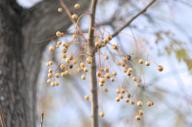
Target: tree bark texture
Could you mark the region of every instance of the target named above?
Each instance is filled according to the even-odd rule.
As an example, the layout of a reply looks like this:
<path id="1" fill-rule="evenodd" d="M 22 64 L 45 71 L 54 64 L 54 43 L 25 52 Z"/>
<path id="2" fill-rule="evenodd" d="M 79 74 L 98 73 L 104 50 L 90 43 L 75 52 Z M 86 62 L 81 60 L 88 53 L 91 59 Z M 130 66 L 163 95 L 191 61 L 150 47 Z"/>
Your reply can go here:
<path id="1" fill-rule="evenodd" d="M 24 9 L 17 4 L 16 0 L 0 0 L 0 127 L 36 127 L 35 123 L 36 95 L 36 84 L 41 64 L 41 60 L 42 54 L 49 41 L 49 38 L 53 37 L 56 31 L 59 30 L 66 31 L 71 24 L 71 22 L 65 13 L 58 13 L 57 8 L 61 6 L 58 0 L 45 0 L 39 3 L 33 7 L 29 9 Z M 83 8 L 78 12 L 81 12 L 87 8 L 89 4 L 89 0 L 83 0 L 79 1 Z M 74 0 L 64 0 L 68 7 L 72 10 L 74 3 L 78 1 Z"/>

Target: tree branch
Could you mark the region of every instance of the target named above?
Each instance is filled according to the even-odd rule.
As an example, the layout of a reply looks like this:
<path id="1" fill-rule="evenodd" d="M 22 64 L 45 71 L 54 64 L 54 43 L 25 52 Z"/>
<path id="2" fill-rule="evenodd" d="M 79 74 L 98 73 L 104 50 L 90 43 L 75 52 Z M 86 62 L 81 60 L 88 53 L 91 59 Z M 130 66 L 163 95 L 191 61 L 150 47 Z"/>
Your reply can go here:
<path id="1" fill-rule="evenodd" d="M 123 30 L 127 27 L 136 19 L 141 15 L 146 12 L 149 7 L 153 5 L 156 1 L 157 0 L 153 0 L 148 4 L 146 4 L 148 5 L 144 8 L 129 20 L 121 27 L 112 34 L 112 37 L 115 37 L 116 36 Z"/>
<path id="2" fill-rule="evenodd" d="M 97 85 L 96 68 L 95 47 L 94 41 L 95 41 L 94 35 L 95 19 L 96 12 L 97 0 L 92 0 L 91 7 L 91 19 L 89 29 L 89 45 L 88 43 L 89 47 L 89 53 L 93 60 L 92 64 L 91 65 L 91 94 L 92 95 L 91 98 L 91 102 L 92 108 L 91 106 L 92 112 L 92 127 L 96 127 L 100 126 L 98 124 L 98 94 Z"/>

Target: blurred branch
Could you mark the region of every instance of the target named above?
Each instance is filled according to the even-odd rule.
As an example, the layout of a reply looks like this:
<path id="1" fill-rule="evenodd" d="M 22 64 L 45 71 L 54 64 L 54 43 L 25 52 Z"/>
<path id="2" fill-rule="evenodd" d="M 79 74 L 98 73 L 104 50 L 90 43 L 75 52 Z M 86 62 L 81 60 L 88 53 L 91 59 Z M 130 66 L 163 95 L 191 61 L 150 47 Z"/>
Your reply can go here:
<path id="1" fill-rule="evenodd" d="M 154 2 L 155 4 L 156 0 L 152 0 L 149 4 L 138 13 L 129 20 L 121 27 L 112 34 L 112 37 L 115 37 L 116 36 L 123 30 L 127 27 L 136 19 L 141 15 L 146 12 L 149 7 L 153 5 Z"/>

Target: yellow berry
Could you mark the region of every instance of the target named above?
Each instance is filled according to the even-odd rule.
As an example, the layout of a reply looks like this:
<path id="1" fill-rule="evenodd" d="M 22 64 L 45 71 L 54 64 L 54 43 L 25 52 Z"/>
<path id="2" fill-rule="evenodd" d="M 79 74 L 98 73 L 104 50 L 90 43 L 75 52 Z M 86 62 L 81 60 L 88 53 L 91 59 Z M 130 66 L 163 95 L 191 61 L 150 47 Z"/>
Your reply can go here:
<path id="1" fill-rule="evenodd" d="M 137 81 L 137 77 L 133 76 L 132 79 L 132 80 L 136 82 Z"/>
<path id="2" fill-rule="evenodd" d="M 101 48 L 101 42 L 100 41 L 96 41 L 95 44 L 96 49 L 97 48 Z"/>
<path id="3" fill-rule="evenodd" d="M 55 82 L 51 82 L 50 85 L 50 86 L 54 86 L 55 84 Z"/>
<path id="4" fill-rule="evenodd" d="M 63 48 L 62 51 L 62 53 L 66 55 L 66 54 L 68 50 L 67 48 Z M 66 56 L 65 55 L 65 57 L 66 57 Z"/>
<path id="5" fill-rule="evenodd" d="M 123 61 L 125 62 L 129 62 L 127 61 L 131 60 L 131 56 L 129 55 L 127 55 L 123 57 Z"/>
<path id="6" fill-rule="evenodd" d="M 105 76 L 106 79 L 110 79 L 110 73 L 106 73 Z"/>
<path id="7" fill-rule="evenodd" d="M 55 77 L 58 78 L 59 78 L 60 74 L 61 73 L 55 73 Z"/>
<path id="8" fill-rule="evenodd" d="M 105 83 L 105 79 L 104 78 L 100 78 L 99 81 L 102 85 L 103 84 Z"/>
<path id="9" fill-rule="evenodd" d="M 103 87 L 104 85 L 104 83 L 100 82 L 99 81 L 99 86 Z"/>
<path id="10" fill-rule="evenodd" d="M 52 73 L 48 73 L 48 78 L 53 78 L 53 74 Z"/>
<path id="11" fill-rule="evenodd" d="M 81 77 L 82 80 L 85 80 L 86 78 L 87 77 L 83 74 Z"/>
<path id="12" fill-rule="evenodd" d="M 139 59 L 138 62 L 139 64 L 143 64 L 144 62 L 144 60 L 143 59 Z"/>
<path id="13" fill-rule="evenodd" d="M 65 70 L 65 68 L 66 68 L 64 64 L 60 64 L 60 68 L 61 70 Z"/>
<path id="14" fill-rule="evenodd" d="M 60 6 L 57 10 L 58 12 L 62 12 L 63 10 Z"/>
<path id="15" fill-rule="evenodd" d="M 112 72 L 112 75 L 115 76 L 117 75 L 117 72 Z"/>
<path id="16" fill-rule="evenodd" d="M 118 93 L 119 95 L 121 91 L 118 87 L 116 90 L 117 95 Z"/>
<path id="17" fill-rule="evenodd" d="M 70 73 L 66 70 L 67 71 L 61 72 L 61 76 L 63 77 L 69 74 Z"/>
<path id="18" fill-rule="evenodd" d="M 73 61 L 74 64 L 77 64 L 77 60 L 75 58 Z"/>
<path id="19" fill-rule="evenodd" d="M 134 105 L 135 104 L 134 100 L 130 100 L 130 104 Z"/>
<path id="20" fill-rule="evenodd" d="M 89 101 L 89 96 L 84 96 L 84 99 L 87 101 Z"/>
<path id="21" fill-rule="evenodd" d="M 67 54 L 66 53 L 62 53 L 62 58 L 66 59 L 67 58 Z"/>
<path id="22" fill-rule="evenodd" d="M 51 83 L 51 79 L 48 79 L 47 82 L 49 85 Z"/>
<path id="23" fill-rule="evenodd" d="M 58 41 L 56 44 L 56 48 L 59 48 L 61 46 L 62 42 Z"/>
<path id="24" fill-rule="evenodd" d="M 101 112 L 100 111 L 99 116 L 103 118 L 105 115 L 105 113 L 104 112 Z"/>
<path id="25" fill-rule="evenodd" d="M 78 36 L 75 32 L 72 36 L 73 39 L 76 39 Z M 78 19 L 73 19 L 76 20 Z"/>
<path id="26" fill-rule="evenodd" d="M 130 99 L 128 97 L 126 100 L 126 103 L 130 103 Z"/>
<path id="27" fill-rule="evenodd" d="M 147 104 L 148 107 L 150 107 L 154 105 L 154 102 L 150 101 L 148 101 Z"/>
<path id="28" fill-rule="evenodd" d="M 107 67 L 105 68 L 104 69 L 105 72 L 109 72 L 109 68 Z"/>
<path id="29" fill-rule="evenodd" d="M 93 60 L 94 59 L 90 56 L 88 56 L 86 60 L 88 64 L 92 64 Z"/>
<path id="30" fill-rule="evenodd" d="M 140 119 L 141 121 L 141 116 L 140 115 L 136 115 L 135 118 L 135 119 L 139 121 Z"/>
<path id="31" fill-rule="evenodd" d="M 55 47 L 51 46 L 50 45 L 49 50 L 52 54 L 55 50 Z"/>
<path id="32" fill-rule="evenodd" d="M 116 44 L 112 44 L 112 49 L 117 50 L 118 50 L 118 46 Z"/>
<path id="33" fill-rule="evenodd" d="M 69 43 L 63 43 L 63 48 L 64 46 L 67 50 L 69 47 Z"/>
<path id="34" fill-rule="evenodd" d="M 162 65 L 158 65 L 158 71 L 161 72 L 164 70 L 163 66 Z"/>
<path id="35" fill-rule="evenodd" d="M 63 77 L 67 74 L 65 72 L 61 72 L 61 76 Z"/>
<path id="36" fill-rule="evenodd" d="M 109 58 L 106 54 L 104 57 L 105 60 L 108 60 Z"/>
<path id="37" fill-rule="evenodd" d="M 120 99 L 123 99 L 125 97 L 122 95 L 120 95 Z"/>
<path id="38" fill-rule="evenodd" d="M 144 113 L 143 110 L 139 110 L 138 113 L 138 115 L 143 116 Z"/>
<path id="39" fill-rule="evenodd" d="M 74 20 L 77 20 L 78 19 L 78 15 L 76 14 L 74 14 L 70 17 Z"/>
<path id="40" fill-rule="evenodd" d="M 78 3 L 77 2 L 74 6 L 75 9 L 80 9 L 80 4 Z"/>
<path id="41" fill-rule="evenodd" d="M 59 86 L 59 82 L 54 82 L 54 86 Z"/>
<path id="42" fill-rule="evenodd" d="M 128 73 L 132 73 L 133 69 L 132 68 L 128 68 L 127 71 Z"/>
<path id="43" fill-rule="evenodd" d="M 54 70 L 50 69 L 49 68 L 48 73 L 53 73 L 53 71 Z"/>
<path id="44" fill-rule="evenodd" d="M 74 56 L 72 55 L 71 56 L 70 54 L 69 59 L 71 62 L 74 58 Z"/>
<path id="45" fill-rule="evenodd" d="M 65 60 L 68 65 L 70 63 L 70 59 L 68 58 L 65 59 Z"/>
<path id="46" fill-rule="evenodd" d="M 115 98 L 116 102 L 119 102 L 121 100 L 119 99 L 121 98 L 117 97 Z"/>
<path id="47" fill-rule="evenodd" d="M 125 93 L 125 89 L 123 87 L 121 90 L 121 94 L 124 94 Z"/>
<path id="48" fill-rule="evenodd" d="M 146 61 L 145 64 L 146 66 L 150 66 L 150 62 L 148 61 Z"/>
<path id="49" fill-rule="evenodd" d="M 82 68 L 86 67 L 85 66 L 85 65 L 82 61 L 80 64 L 81 69 Z"/>
<path id="50" fill-rule="evenodd" d="M 136 105 L 140 107 L 143 105 L 143 102 L 139 100 L 140 101 L 137 101 Z"/>
<path id="51" fill-rule="evenodd" d="M 107 37 L 108 42 L 109 41 L 112 40 L 112 36 L 110 35 L 108 36 Z"/>
<path id="52" fill-rule="evenodd" d="M 64 33 L 59 31 L 57 31 L 56 34 L 57 37 L 63 37 L 64 35 Z"/>
<path id="53" fill-rule="evenodd" d="M 97 73 L 97 77 L 101 78 L 100 77 L 102 76 L 102 72 L 98 71 Z"/>
<path id="54" fill-rule="evenodd" d="M 102 47 L 103 47 L 110 41 L 106 38 L 101 42 L 103 42 Z"/>
<path id="55" fill-rule="evenodd" d="M 115 80 L 115 78 L 111 78 L 111 81 L 114 82 Z"/>
<path id="56" fill-rule="evenodd" d="M 85 66 L 83 69 L 84 72 L 88 72 L 88 70 Z"/>

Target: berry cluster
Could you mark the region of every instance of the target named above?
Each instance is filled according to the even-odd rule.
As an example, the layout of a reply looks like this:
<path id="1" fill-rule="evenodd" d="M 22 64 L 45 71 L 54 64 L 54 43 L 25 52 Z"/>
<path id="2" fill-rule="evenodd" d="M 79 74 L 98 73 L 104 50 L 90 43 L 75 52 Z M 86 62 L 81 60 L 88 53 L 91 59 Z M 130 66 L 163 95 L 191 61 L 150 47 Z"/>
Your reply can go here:
<path id="1" fill-rule="evenodd" d="M 49 60 L 47 64 L 48 66 L 48 75 L 47 84 L 54 87 L 59 86 L 59 78 L 61 78 L 71 74 L 71 72 L 77 71 L 76 72 L 82 76 L 79 77 L 83 80 L 87 80 L 86 76 L 89 71 L 89 67 L 93 62 L 93 57 L 87 54 L 88 48 L 87 50 L 87 45 L 86 41 L 81 42 L 83 41 L 81 40 L 88 40 L 82 34 L 81 32 L 78 28 L 73 34 L 71 41 L 67 42 L 58 41 L 53 45 L 48 48 L 50 53 L 54 55 L 57 49 L 58 50 L 62 52 L 59 55 L 62 59 L 60 63 L 55 63 L 55 61 L 51 60 Z M 97 36 L 95 40 L 95 49 L 96 55 L 102 55 L 104 59 L 103 60 L 105 61 L 110 59 L 111 58 L 107 55 L 103 55 L 100 53 L 102 48 L 106 47 L 106 46 L 110 45 L 112 50 L 114 50 L 119 56 L 121 60 L 115 61 L 116 65 L 123 70 L 122 72 L 123 73 L 135 83 L 138 88 L 142 85 L 142 81 L 141 77 L 136 75 L 136 69 L 134 69 L 134 64 L 129 64 L 131 63 L 135 63 L 139 65 L 143 65 L 147 67 L 151 66 L 151 62 L 147 60 L 147 61 L 144 60 L 140 58 L 137 58 L 133 59 L 131 55 L 123 54 L 123 55 L 119 53 L 120 47 L 116 44 L 111 44 L 112 37 L 113 36 L 109 35 L 103 38 L 98 36 Z M 141 108 L 145 105 L 149 107 L 153 106 L 154 102 L 150 100 L 144 103 L 144 102 L 140 100 L 134 99 L 128 89 L 124 87 L 119 87 L 116 89 L 116 93 L 115 102 L 119 102 L 123 100 L 128 104 L 137 106 L 139 108 L 135 116 L 136 120 L 140 120 L 144 114 L 144 112 Z M 114 71 L 108 66 L 103 66 L 99 64 L 97 66 L 97 70 L 96 77 L 97 75 L 98 85 L 102 88 L 106 94 L 109 90 L 106 85 L 107 82 L 115 82 L 117 77 L 118 73 L 122 73 L 121 72 L 122 71 Z M 77 44 L 78 43 L 80 45 L 81 53 L 77 55 L 72 54 L 69 49 L 73 44 Z M 57 31 L 56 33 L 56 37 L 60 38 L 65 36 L 65 32 Z M 72 19 L 77 22 L 79 16 L 75 13 L 71 15 Z M 162 65 L 158 65 L 157 70 L 161 73 L 164 69 Z M 74 9 L 80 9 L 80 3 L 79 5 L 78 3 L 74 5 Z M 85 101 L 90 101 L 90 96 L 84 96 Z M 105 113 L 100 111 L 99 116 L 104 118 L 105 114 Z M 63 8 L 58 8 L 58 12 L 63 12 Z M 82 52 L 83 57 L 81 60 L 79 56 Z M 99 61 L 102 61 L 102 59 L 99 59 Z M 82 38 L 84 39 L 79 39 Z"/>

